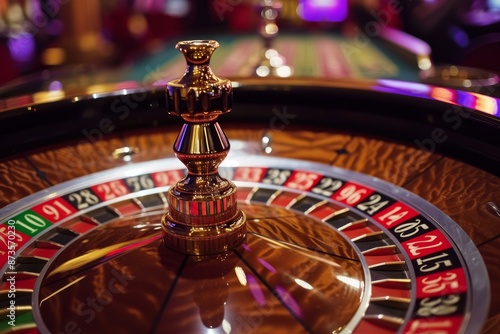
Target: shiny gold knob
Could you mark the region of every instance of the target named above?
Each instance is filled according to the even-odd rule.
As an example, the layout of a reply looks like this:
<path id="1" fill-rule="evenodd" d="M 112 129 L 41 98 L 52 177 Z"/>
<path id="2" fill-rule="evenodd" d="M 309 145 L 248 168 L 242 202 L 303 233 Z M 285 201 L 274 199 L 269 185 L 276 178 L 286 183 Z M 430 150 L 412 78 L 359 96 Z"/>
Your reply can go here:
<path id="1" fill-rule="evenodd" d="M 218 78 L 212 71 L 210 67 L 210 59 L 215 49 L 219 47 L 218 42 L 214 41 L 194 40 L 196 41 L 182 41 L 177 44 L 176 48 L 183 53 L 187 64 L 186 72 L 180 79 L 169 82 L 166 89 L 167 97 L 167 109 L 170 114 L 179 115 L 189 122 L 203 122 L 211 120 L 215 118 L 220 114 L 231 111 L 232 105 L 232 86 L 229 80 Z"/>
<path id="2" fill-rule="evenodd" d="M 187 176 L 169 189 L 167 197 L 168 211 L 162 218 L 163 239 L 166 246 L 183 253 L 195 255 L 206 255 L 220 253 L 231 249 L 242 243 L 246 234 L 246 221 L 244 213 L 238 209 L 236 198 L 236 186 L 231 182 L 221 177 L 218 172 L 218 167 L 228 154 L 230 146 L 226 136 L 217 121 L 219 114 L 231 111 L 232 89 L 230 81 L 216 77 L 212 72 L 209 65 L 211 54 L 220 45 L 215 41 L 185 41 L 177 44 L 176 48 L 184 54 L 188 66 L 183 77 L 168 83 L 166 91 L 168 113 L 183 117 L 185 122 L 174 145 L 175 154 L 188 170 Z"/>

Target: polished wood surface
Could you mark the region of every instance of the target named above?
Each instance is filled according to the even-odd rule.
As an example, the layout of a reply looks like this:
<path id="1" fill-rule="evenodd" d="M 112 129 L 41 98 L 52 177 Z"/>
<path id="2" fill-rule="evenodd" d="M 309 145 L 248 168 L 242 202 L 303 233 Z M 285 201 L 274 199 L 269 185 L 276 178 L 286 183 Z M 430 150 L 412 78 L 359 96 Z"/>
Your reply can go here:
<path id="1" fill-rule="evenodd" d="M 478 247 L 488 268 L 491 283 L 492 299 L 488 320 L 484 328 L 484 333 L 496 333 L 500 325 L 500 259 L 497 253 L 500 248 L 500 216 L 488 208 L 490 201 L 500 205 L 500 178 L 474 167 L 448 157 L 423 151 L 408 145 L 360 135 L 343 133 L 322 128 L 310 128 L 293 124 L 281 130 L 269 130 L 267 125 L 222 124 L 232 144 L 232 150 L 254 154 L 301 159 L 333 165 L 377 177 L 406 188 L 442 210 L 460 225 Z M 0 162 L 0 207 L 56 184 L 102 170 L 148 160 L 173 156 L 172 145 L 179 130 L 165 127 L 143 132 L 118 133 L 110 137 L 93 143 L 83 142 L 67 143 L 37 151 L 29 152 Z M 133 156 L 131 163 L 112 158 L 113 150 L 125 146 L 132 146 L 139 149 L 139 153 Z M 263 152 L 261 139 L 264 134 L 270 138 L 271 153 Z"/>

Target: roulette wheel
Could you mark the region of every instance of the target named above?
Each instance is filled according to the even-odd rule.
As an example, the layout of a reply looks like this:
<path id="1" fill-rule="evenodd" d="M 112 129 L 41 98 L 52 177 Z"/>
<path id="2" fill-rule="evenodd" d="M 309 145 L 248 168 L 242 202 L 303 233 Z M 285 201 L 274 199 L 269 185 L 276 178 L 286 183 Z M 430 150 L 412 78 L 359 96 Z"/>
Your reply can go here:
<path id="1" fill-rule="evenodd" d="M 498 257 L 500 211 L 498 207 L 500 150 L 495 144 L 499 136 L 498 99 L 480 94 L 393 80 L 343 80 L 260 78 L 234 79 L 232 89 L 228 82 L 214 76 L 207 63 L 217 43 L 210 40 L 178 43 L 189 65 L 183 78 L 169 82 L 167 88 L 115 86 L 106 93 L 73 94 L 44 92 L 2 100 L 2 146 L 0 213 L 2 225 L 2 332 L 38 333 L 151 332 L 242 333 L 260 332 L 327 333 L 494 333 L 499 324 Z"/>

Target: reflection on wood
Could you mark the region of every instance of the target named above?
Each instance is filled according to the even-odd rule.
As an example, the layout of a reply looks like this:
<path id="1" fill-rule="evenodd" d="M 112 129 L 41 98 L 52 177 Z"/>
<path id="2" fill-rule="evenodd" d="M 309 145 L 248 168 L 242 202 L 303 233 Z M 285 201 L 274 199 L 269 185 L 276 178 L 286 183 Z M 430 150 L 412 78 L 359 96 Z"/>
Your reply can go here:
<path id="1" fill-rule="evenodd" d="M 500 324 L 500 296 L 496 292 L 500 291 L 500 277 L 498 257 L 500 226 L 500 218 L 487 209 L 487 202 L 500 202 L 500 178 L 458 161 L 419 150 L 406 145 L 357 135 L 334 132 L 328 129 L 286 127 L 283 131 L 269 130 L 272 151 L 268 154 L 263 152 L 261 138 L 269 126 L 265 124 L 249 127 L 245 124 L 232 126 L 225 124 L 224 128 L 233 145 L 233 150 L 246 153 L 294 158 L 325 163 L 375 176 L 404 187 L 436 206 L 456 221 L 479 247 L 489 271 L 492 284 L 492 306 L 490 316 L 485 328 L 485 333 L 494 333 Z M 173 156 L 172 145 L 179 129 L 157 128 L 147 132 L 137 132 L 89 143 L 64 143 L 57 147 L 47 148 L 36 153 L 26 154 L 33 166 L 22 156 L 0 162 L 0 208 L 31 194 L 43 190 L 48 186 L 99 171 L 136 162 Z M 111 159 L 110 155 L 114 150 L 124 146 L 139 147 L 140 153 L 132 157 L 131 162 Z M 37 169 L 46 175 L 46 180 L 37 175 Z"/>
<path id="2" fill-rule="evenodd" d="M 495 237 L 500 235 L 500 218 L 492 213 L 487 208 L 487 203 L 500 201 L 500 178 L 494 176 L 481 170 L 448 158 L 444 158 L 406 185 L 405 187 L 433 204 L 443 211 L 459 224 L 476 244 L 480 244 Z"/>

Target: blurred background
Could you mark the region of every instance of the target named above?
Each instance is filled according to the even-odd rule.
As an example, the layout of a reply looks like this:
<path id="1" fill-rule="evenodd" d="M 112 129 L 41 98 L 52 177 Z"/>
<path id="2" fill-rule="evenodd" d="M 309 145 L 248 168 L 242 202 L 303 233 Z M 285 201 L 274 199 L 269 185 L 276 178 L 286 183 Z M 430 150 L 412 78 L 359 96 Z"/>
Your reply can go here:
<path id="1" fill-rule="evenodd" d="M 152 55 L 162 52 L 168 43 L 192 37 L 214 38 L 221 34 L 240 36 L 262 36 L 263 21 L 271 19 L 278 25 L 280 34 L 301 34 L 302 38 L 319 34 L 331 33 L 361 39 L 356 33 L 362 26 L 366 34 L 380 26 L 391 27 L 422 39 L 430 45 L 435 63 L 452 64 L 481 68 L 494 72 L 500 72 L 500 0 L 288 0 L 274 1 L 271 6 L 279 5 L 279 16 L 265 18 L 261 12 L 263 1 L 240 0 L 209 0 L 205 1 L 181 0 L 0 0 L 0 84 L 5 84 L 22 77 L 61 70 L 66 73 L 84 73 L 90 69 L 111 68 L 123 68 Z"/>

